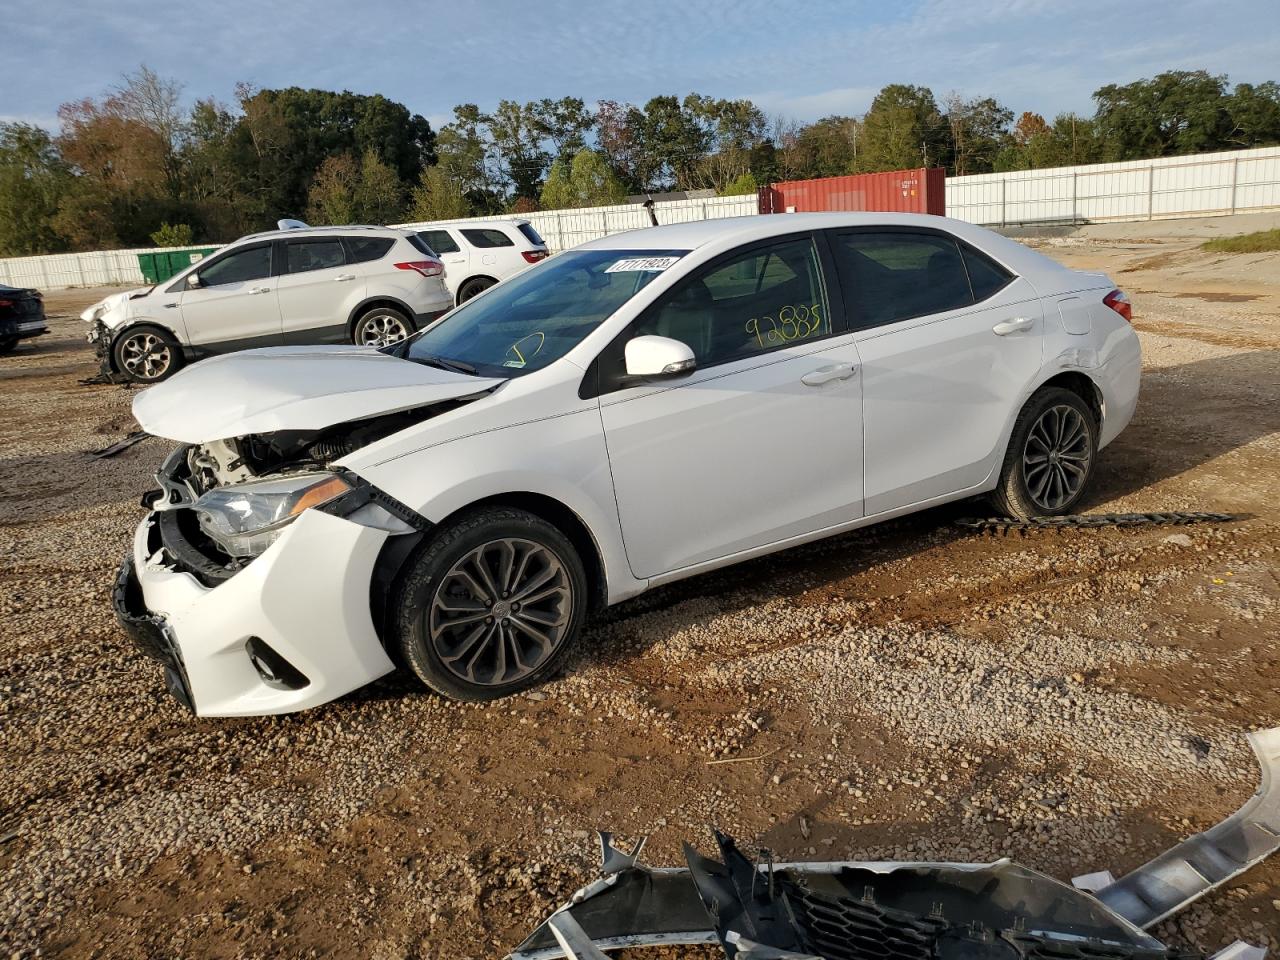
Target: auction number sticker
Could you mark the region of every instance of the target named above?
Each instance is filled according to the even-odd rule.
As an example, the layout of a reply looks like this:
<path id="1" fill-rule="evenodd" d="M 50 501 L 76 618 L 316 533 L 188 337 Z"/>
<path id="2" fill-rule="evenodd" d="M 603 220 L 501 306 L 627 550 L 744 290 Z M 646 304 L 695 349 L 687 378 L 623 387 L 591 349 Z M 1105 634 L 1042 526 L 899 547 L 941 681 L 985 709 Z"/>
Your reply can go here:
<path id="1" fill-rule="evenodd" d="M 660 272 L 669 268 L 679 261 L 679 257 L 669 256 L 665 257 L 632 258 L 617 261 L 606 269 L 605 273 L 644 271 Z"/>

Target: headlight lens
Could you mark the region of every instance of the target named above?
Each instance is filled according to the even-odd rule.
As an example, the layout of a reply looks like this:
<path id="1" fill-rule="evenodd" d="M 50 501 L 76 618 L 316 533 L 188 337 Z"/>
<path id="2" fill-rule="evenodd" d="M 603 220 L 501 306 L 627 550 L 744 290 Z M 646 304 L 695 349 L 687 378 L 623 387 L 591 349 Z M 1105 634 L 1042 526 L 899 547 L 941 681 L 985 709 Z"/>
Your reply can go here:
<path id="1" fill-rule="evenodd" d="M 198 497 L 193 505 L 202 531 L 233 557 L 252 557 L 261 554 L 280 534 L 288 523 L 305 510 L 328 502 L 352 489 L 350 484 L 339 475 L 328 473 L 309 473 L 263 481 L 251 482 L 213 489 Z"/>

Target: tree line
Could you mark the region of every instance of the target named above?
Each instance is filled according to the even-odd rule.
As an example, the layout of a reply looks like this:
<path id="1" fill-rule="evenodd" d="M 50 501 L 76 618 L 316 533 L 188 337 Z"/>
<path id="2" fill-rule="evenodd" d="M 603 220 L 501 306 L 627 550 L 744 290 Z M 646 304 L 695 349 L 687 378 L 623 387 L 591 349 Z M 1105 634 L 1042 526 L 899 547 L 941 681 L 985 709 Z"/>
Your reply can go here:
<path id="1" fill-rule="evenodd" d="M 1280 83 L 1230 84 L 1226 77 L 1201 71 L 1171 71 L 1123 85 L 1109 84 L 1093 92 L 1094 115 L 1061 114 L 1050 120 L 1029 110 L 1018 115 L 993 97 L 936 96 L 928 87 L 893 83 L 882 88 L 862 117 L 830 116 L 805 124 L 767 114 L 748 99 L 659 95 L 642 105 L 568 97 L 524 102 L 501 100 L 490 113 L 473 104 L 459 105 L 439 132 L 410 108 L 381 96 L 298 88 L 260 89 L 239 85 L 232 106 L 205 97 L 186 107 L 182 86 L 143 67 L 100 96 L 62 105 L 58 134 L 27 123 L 0 123 L 0 256 L 220 240 L 271 227 L 280 216 L 300 216 L 316 224 L 428 220 L 618 203 L 629 195 L 677 189 L 714 189 L 719 195 L 748 194 L 768 182 L 939 165 L 955 175 L 1168 156 L 1280 143 Z"/>

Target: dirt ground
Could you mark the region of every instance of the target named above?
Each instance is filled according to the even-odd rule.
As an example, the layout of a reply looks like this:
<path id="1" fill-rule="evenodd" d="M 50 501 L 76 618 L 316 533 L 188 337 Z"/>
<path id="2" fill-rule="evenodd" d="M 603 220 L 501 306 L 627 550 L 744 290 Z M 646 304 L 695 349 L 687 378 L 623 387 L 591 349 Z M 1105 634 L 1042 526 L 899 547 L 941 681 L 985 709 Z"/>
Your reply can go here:
<path id="1" fill-rule="evenodd" d="M 1103 454 L 1090 512 L 1181 509 L 1249 513 L 1245 522 L 1182 528 L 1109 529 L 1003 537 L 972 535 L 952 523 L 983 508 L 959 504 L 675 585 L 617 607 L 589 631 L 566 675 L 531 695 L 481 707 L 444 702 L 399 676 L 301 716 L 236 721 L 192 719 L 164 694 L 157 668 L 131 648 L 111 615 L 107 591 L 166 443 L 150 439 L 110 461 L 87 456 L 133 429 L 128 389 L 79 384 L 94 368 L 76 313 L 102 291 L 50 294 L 53 333 L 0 362 L 0 750 L 0 939 L 7 957 L 499 957 L 594 872 L 593 829 L 650 835 L 647 862 L 678 865 L 682 839 L 710 850 L 709 823 L 787 859 L 866 858 L 984 860 L 1007 855 L 1062 878 L 1109 867 L 1117 875 L 1237 809 L 1259 778 L 1242 732 L 1280 723 L 1278 608 L 1280 585 L 1280 255 L 1207 256 L 1189 238 L 1070 237 L 1039 244 L 1069 265 L 1106 270 L 1132 295 L 1146 360 L 1143 396 L 1134 424 Z M 1238 937 L 1280 948 L 1280 856 L 1154 931 L 1171 943 L 1210 952 Z"/>

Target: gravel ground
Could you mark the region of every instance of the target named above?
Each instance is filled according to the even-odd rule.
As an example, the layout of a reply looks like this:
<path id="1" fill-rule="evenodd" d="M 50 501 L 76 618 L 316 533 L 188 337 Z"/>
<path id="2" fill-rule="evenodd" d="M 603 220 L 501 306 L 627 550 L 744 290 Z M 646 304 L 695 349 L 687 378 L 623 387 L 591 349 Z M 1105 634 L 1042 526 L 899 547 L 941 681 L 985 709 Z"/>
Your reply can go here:
<path id="1" fill-rule="evenodd" d="M 987 859 L 1007 855 L 1061 877 L 1108 867 L 1118 874 L 1235 810 L 1257 785 L 1257 771 L 1241 732 L 1280 723 L 1276 622 L 1280 517 L 1280 256 L 1208 257 L 1185 238 L 1087 236 L 1040 242 L 1070 265 L 1109 271 L 1133 296 L 1148 369 L 1136 422 L 1103 456 L 1090 511 L 1189 509 L 1250 513 L 1231 525 L 981 536 L 952 525 L 974 505 L 944 508 L 665 588 L 614 609 L 591 630 L 566 675 L 531 695 L 479 707 L 443 702 L 398 675 L 327 707 L 288 718 L 194 721 L 164 695 L 157 669 L 130 648 L 109 612 L 108 587 L 139 513 L 135 500 L 168 447 L 151 439 L 107 462 L 86 455 L 133 429 L 128 389 L 78 384 L 94 367 L 75 314 L 103 291 L 68 291 L 48 297 L 54 333 L 0 361 L 0 385 L 10 415 L 0 428 L 0 940 L 12 957 L 500 956 L 592 873 L 594 827 L 650 836 L 649 862 L 678 864 L 681 839 L 709 848 L 708 823 L 787 858 Z M 1155 931 L 1170 943 L 1210 952 L 1238 936 L 1280 948 L 1280 861 L 1266 863 Z"/>

